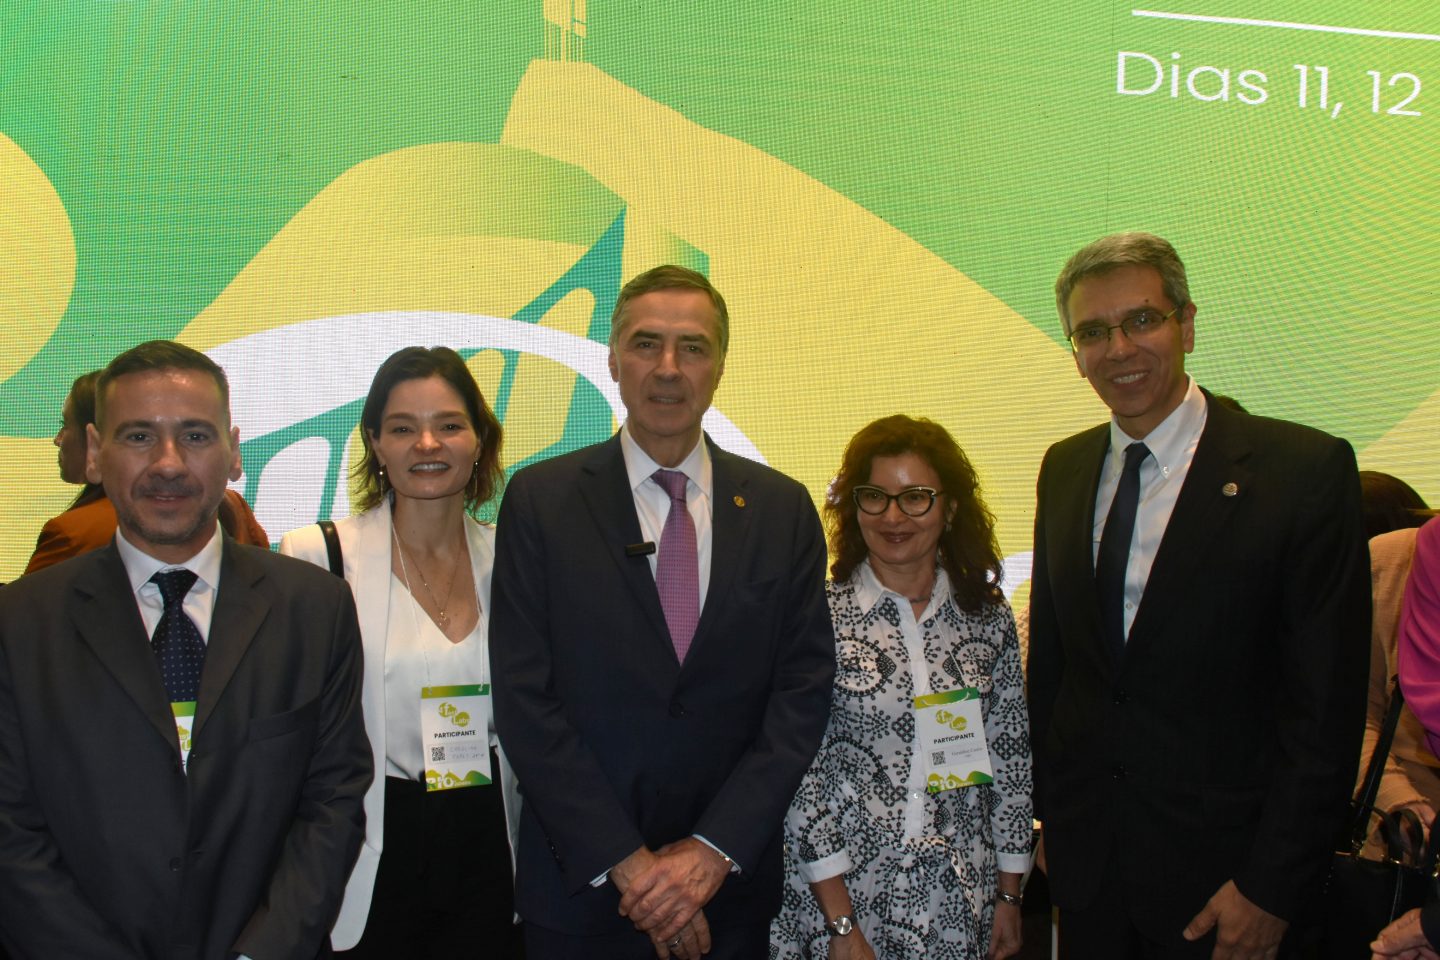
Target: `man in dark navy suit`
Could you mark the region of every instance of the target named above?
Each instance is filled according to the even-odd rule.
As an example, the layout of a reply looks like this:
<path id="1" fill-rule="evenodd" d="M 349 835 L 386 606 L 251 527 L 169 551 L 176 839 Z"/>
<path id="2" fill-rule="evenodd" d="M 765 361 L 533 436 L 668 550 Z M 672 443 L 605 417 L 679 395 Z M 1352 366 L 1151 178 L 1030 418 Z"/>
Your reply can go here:
<path id="1" fill-rule="evenodd" d="M 1350 794 L 1365 708 L 1369 583 L 1355 459 L 1349 444 L 1313 429 L 1229 410 L 1196 385 L 1183 366 L 1194 345 L 1196 309 L 1180 259 L 1167 241 L 1137 232 L 1101 238 L 1071 257 L 1057 283 L 1057 306 L 1078 367 L 1111 411 L 1111 421 L 1060 442 L 1047 452 L 1038 482 L 1028 676 L 1037 786 L 1052 899 L 1060 908 L 1061 950 L 1070 957 L 1274 958 L 1292 922 L 1316 893 Z"/>
<path id="2" fill-rule="evenodd" d="M 606 442 L 523 469 L 511 480 L 499 516 L 491 634 L 497 729 L 525 795 L 517 867 L 517 903 L 532 960 L 565 957 L 762 957 L 768 949 L 768 926 L 781 897 L 781 824 L 792 795 L 815 752 L 827 721 L 834 666 L 833 639 L 823 588 L 825 549 L 816 511 L 804 487 L 771 469 L 721 450 L 705 437 L 700 423 L 723 373 L 729 331 L 725 302 L 702 274 L 669 265 L 644 273 L 623 287 L 612 321 L 610 366 L 629 414 L 620 432 Z"/>

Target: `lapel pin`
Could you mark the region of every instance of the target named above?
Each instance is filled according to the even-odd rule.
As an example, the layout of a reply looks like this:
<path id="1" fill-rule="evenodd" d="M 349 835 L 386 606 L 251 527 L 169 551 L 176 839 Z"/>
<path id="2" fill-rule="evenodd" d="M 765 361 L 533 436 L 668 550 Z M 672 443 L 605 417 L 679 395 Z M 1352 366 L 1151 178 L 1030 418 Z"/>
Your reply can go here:
<path id="1" fill-rule="evenodd" d="M 1222 488 L 1222 494 L 1227 497 L 1233 497 L 1237 495 L 1239 489 L 1237 484 L 1233 482 L 1226 482 Z"/>
<path id="2" fill-rule="evenodd" d="M 739 495 L 735 495 L 733 498 L 733 502 L 737 507 L 742 508 L 746 505 L 746 501 L 743 497 Z"/>

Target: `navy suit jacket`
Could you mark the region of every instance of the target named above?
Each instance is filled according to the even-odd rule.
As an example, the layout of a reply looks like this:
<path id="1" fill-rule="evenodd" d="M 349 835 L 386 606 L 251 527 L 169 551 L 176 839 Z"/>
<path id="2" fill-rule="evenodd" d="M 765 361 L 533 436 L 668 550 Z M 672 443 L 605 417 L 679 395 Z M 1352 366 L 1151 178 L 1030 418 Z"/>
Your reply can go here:
<path id="1" fill-rule="evenodd" d="M 1173 938 L 1229 878 L 1250 900 L 1271 913 L 1292 920 L 1323 874 L 1349 798 L 1364 720 L 1369 612 L 1368 562 L 1354 456 L 1348 443 L 1307 427 L 1233 412 L 1207 397 L 1207 423 L 1157 553 L 1122 659 L 1116 663 L 1102 641 L 1092 555 L 1095 497 L 1110 438 L 1107 423 L 1058 443 L 1047 452 L 1038 481 L 1028 678 L 1037 775 L 1037 815 L 1043 818 L 1052 897 L 1062 909 L 1085 907 L 1113 857 L 1142 930 Z"/>
<path id="2" fill-rule="evenodd" d="M 361 801 L 373 770 L 360 707 L 361 653 L 354 604 L 344 582 L 314 566 L 226 539 L 186 772 L 163 683 L 121 558 L 112 544 L 22 578 L 0 591 L 0 936 L 17 957 L 151 958 L 221 960 L 242 952 L 263 960 L 311 960 L 324 944 L 364 831 Z"/>
<path id="3" fill-rule="evenodd" d="M 515 768 L 524 799 L 517 864 L 517 910 L 525 921 L 575 935 L 622 932 L 633 928 L 618 912 L 614 884 L 592 887 L 590 883 L 644 844 L 652 849 L 695 833 L 708 839 L 740 864 L 705 910 L 710 923 L 763 922 L 778 910 L 781 888 L 781 828 L 788 803 L 816 751 L 827 721 L 834 667 L 833 636 L 823 586 L 826 550 L 814 507 L 802 485 L 764 466 L 710 447 L 714 470 L 713 553 L 707 599 L 684 666 L 676 659 L 647 557 L 625 551 L 642 538 L 618 435 L 603 443 L 528 467 L 511 479 L 498 519 L 491 630 L 497 732 Z"/>

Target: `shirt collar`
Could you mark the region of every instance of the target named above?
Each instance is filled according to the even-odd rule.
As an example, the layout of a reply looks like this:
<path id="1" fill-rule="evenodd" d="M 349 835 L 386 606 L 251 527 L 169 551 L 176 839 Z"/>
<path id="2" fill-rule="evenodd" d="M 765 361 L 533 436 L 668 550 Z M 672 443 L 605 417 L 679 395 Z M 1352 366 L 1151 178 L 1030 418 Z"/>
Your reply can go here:
<path id="1" fill-rule="evenodd" d="M 706 499 L 710 499 L 713 485 L 713 469 L 710 455 L 703 436 L 692 450 L 680 464 L 672 468 L 664 468 L 652 459 L 629 434 L 627 424 L 620 429 L 620 441 L 628 478 L 632 491 L 636 491 L 658 469 L 672 469 L 685 473 L 689 481 L 695 484 Z"/>
<path id="2" fill-rule="evenodd" d="M 1144 437 L 1143 441 L 1162 471 L 1174 466 L 1182 460 L 1193 439 L 1199 434 L 1206 421 L 1206 399 L 1193 377 L 1187 376 L 1187 391 L 1181 403 L 1157 426 Z M 1112 458 L 1113 470 L 1123 468 L 1124 450 L 1136 440 L 1123 431 L 1112 416 L 1110 427 L 1111 450 L 1116 456 Z"/>
<path id="3" fill-rule="evenodd" d="M 116 530 L 116 546 L 132 586 L 132 591 L 138 593 L 157 571 L 181 568 L 189 569 L 197 574 L 197 586 L 203 584 L 211 589 L 217 589 L 222 561 L 222 539 L 218 522 L 211 538 L 194 556 L 179 564 L 166 563 L 151 556 L 128 541 L 120 529 Z"/>
<path id="4" fill-rule="evenodd" d="M 895 598 L 898 604 L 909 604 L 909 598 L 882 584 L 875 573 L 867 557 L 857 568 L 855 595 L 861 609 L 867 616 L 887 596 Z M 950 596 L 950 586 L 944 566 L 937 563 L 934 586 L 930 603 L 927 607 L 927 612 L 938 610 Z"/>

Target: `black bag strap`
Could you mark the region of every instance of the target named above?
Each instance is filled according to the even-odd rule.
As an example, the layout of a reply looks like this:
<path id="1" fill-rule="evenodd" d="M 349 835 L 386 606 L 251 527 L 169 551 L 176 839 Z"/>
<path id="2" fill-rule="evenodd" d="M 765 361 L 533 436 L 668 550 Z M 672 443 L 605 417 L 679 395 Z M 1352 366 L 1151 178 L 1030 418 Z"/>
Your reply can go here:
<path id="1" fill-rule="evenodd" d="M 328 519 L 317 522 L 325 541 L 330 571 L 335 575 L 343 579 L 344 573 L 342 549 L 334 521 Z"/>
<path id="2" fill-rule="evenodd" d="M 1397 678 L 1390 697 L 1386 715 L 1355 805 L 1355 819 L 1350 832 L 1351 852 L 1358 854 L 1365 844 L 1369 831 L 1369 826 L 1385 764 L 1390 751 L 1404 698 Z"/>

